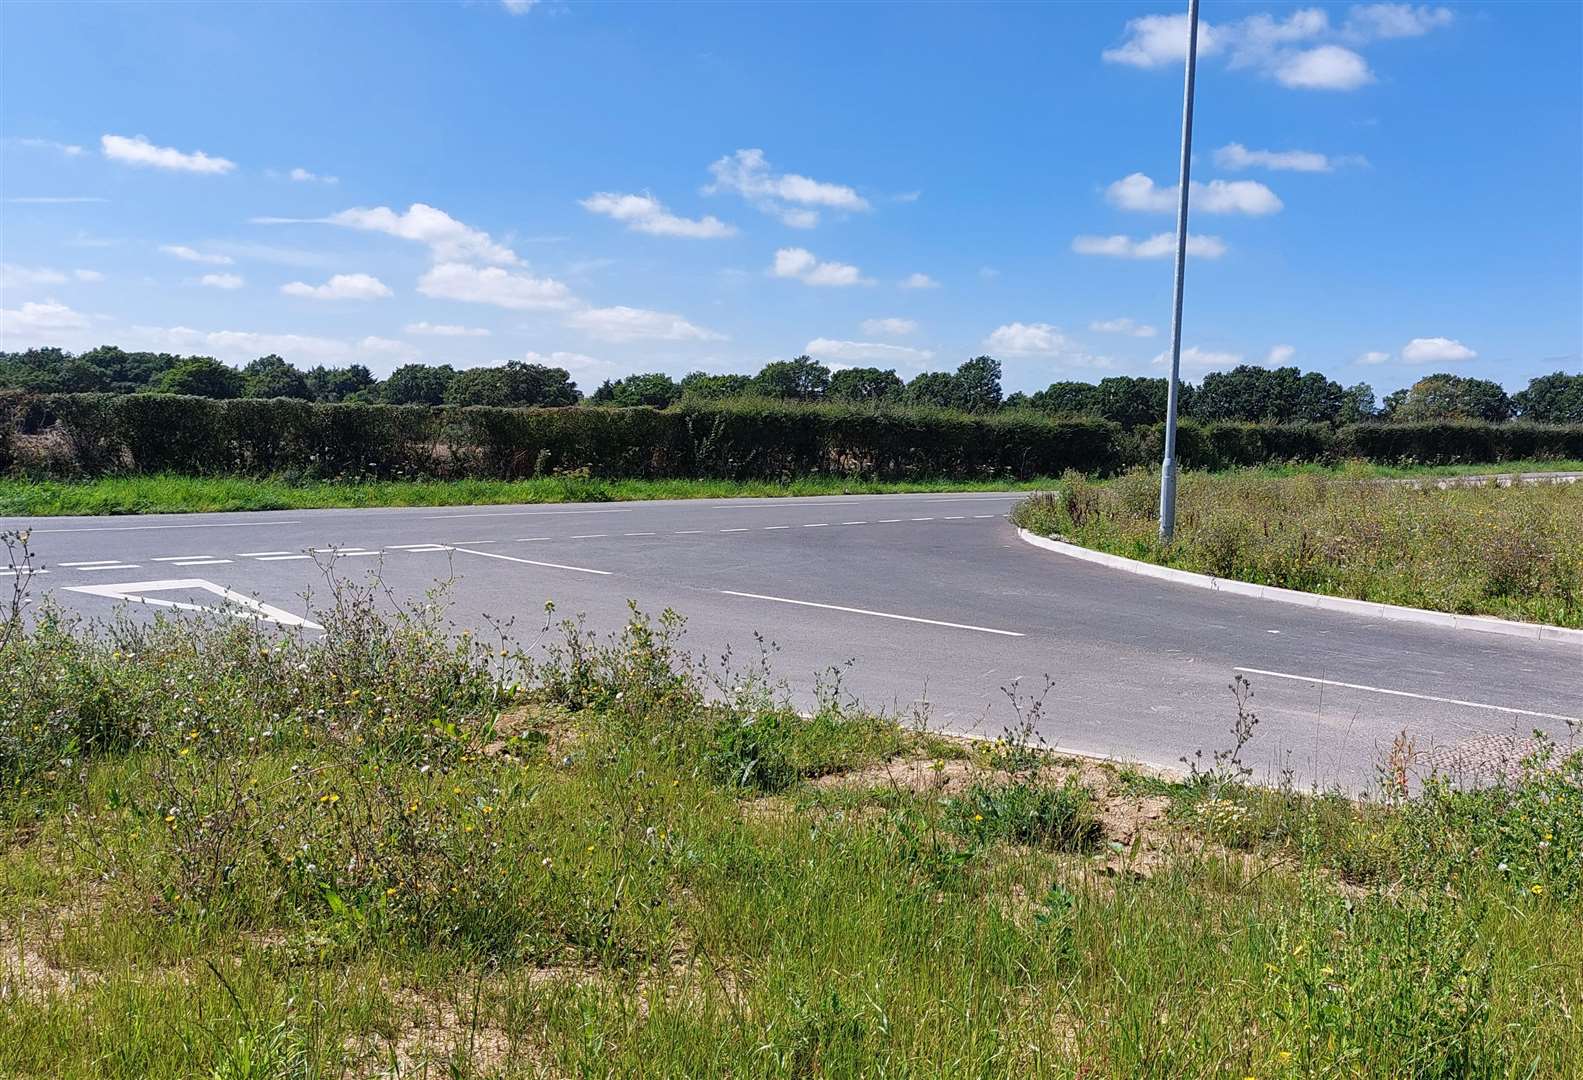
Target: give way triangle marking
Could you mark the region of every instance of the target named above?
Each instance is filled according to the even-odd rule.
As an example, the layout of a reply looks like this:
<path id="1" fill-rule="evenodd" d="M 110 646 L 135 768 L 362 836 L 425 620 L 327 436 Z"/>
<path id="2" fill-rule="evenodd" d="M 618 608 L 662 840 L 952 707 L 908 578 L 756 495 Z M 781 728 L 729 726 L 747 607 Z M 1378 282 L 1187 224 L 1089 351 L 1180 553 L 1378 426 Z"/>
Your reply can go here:
<path id="1" fill-rule="evenodd" d="M 283 625 L 317 630 L 323 627 L 304 618 L 202 579 L 168 579 L 138 582 L 66 587 L 71 591 L 121 600 L 191 611 L 210 612 L 274 622 Z M 178 590 L 199 590 L 214 594 L 225 602 L 224 606 L 207 606 L 151 597 L 148 593 Z"/>

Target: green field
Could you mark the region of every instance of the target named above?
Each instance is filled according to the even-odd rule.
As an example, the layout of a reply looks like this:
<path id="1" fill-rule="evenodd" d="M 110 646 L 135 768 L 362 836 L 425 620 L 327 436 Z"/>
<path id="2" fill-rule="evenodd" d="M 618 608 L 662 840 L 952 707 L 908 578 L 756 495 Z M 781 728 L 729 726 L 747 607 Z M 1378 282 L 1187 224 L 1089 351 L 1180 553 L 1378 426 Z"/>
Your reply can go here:
<path id="1" fill-rule="evenodd" d="M 1250 785 L 1232 750 L 1213 748 L 1186 779 L 1061 758 L 1016 732 L 993 744 L 943 739 L 845 702 L 835 689 L 806 717 L 750 672 L 703 668 L 679 651 L 677 618 L 634 619 L 619 639 L 595 642 L 572 627 L 546 632 L 561 643 L 537 663 L 495 635 L 457 636 L 435 604 L 377 616 L 373 594 L 344 587 L 322 614 L 323 641 L 274 636 L 235 619 L 87 628 L 53 618 L 6 625 L 0 668 L 0 1075 L 77 1078 L 455 1076 L 1554 1077 L 1583 1058 L 1583 755 L 1541 745 L 1520 776 L 1471 793 L 1436 779 L 1408 798 L 1405 746 L 1387 763 L 1375 801 Z M 1258 723 L 1227 694 L 1227 749 Z"/>
<path id="2" fill-rule="evenodd" d="M 1221 474 L 1183 473 L 1180 481 L 1176 538 L 1169 546 L 1158 541 L 1158 475 L 1140 471 L 1098 484 L 1076 475 L 1063 478 L 1056 492 L 1034 495 L 1014 509 L 1011 519 L 1021 527 L 1110 553 L 1235 580 L 1447 612 L 1488 615 L 1572 627 L 1583 626 L 1583 482 L 1500 487 L 1490 484 L 1449 489 L 1383 482 L 1362 471 L 1274 473 L 1252 470 Z"/>

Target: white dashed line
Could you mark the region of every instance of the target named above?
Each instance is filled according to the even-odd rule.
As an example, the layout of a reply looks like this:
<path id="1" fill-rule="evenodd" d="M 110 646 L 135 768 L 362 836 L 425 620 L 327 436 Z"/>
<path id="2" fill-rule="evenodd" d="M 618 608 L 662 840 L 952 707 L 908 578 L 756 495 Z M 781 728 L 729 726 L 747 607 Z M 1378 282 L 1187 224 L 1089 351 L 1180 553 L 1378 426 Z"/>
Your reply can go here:
<path id="1" fill-rule="evenodd" d="M 35 569 L 27 568 L 19 571 L 11 569 L 0 569 L 0 576 L 12 576 L 20 574 L 20 576 L 27 577 L 49 573 L 50 571 L 46 569 Z"/>
<path id="2" fill-rule="evenodd" d="M 786 525 L 778 525 L 774 526 L 763 527 L 763 531 L 771 531 L 788 529 L 792 526 Z"/>
<path id="3" fill-rule="evenodd" d="M 1021 637 L 1022 633 L 998 629 L 864 609 L 727 590 L 721 590 L 722 594 L 727 595 L 830 610 L 890 619 L 987 633 L 1004 636 Z"/>
<path id="4" fill-rule="evenodd" d="M 647 532 L 632 532 L 621 534 L 625 537 L 632 537 L 653 536 L 657 534 L 654 532 L 651 531 Z"/>
<path id="5" fill-rule="evenodd" d="M 706 530 L 693 529 L 695 530 L 679 530 L 673 535 L 691 535 L 703 533 Z"/>
<path id="6" fill-rule="evenodd" d="M 87 571 L 114 570 L 137 568 L 138 564 L 120 563 L 108 564 L 80 567 L 79 569 Z"/>
<path id="7" fill-rule="evenodd" d="M 1445 704 L 1496 711 L 1505 714 L 1557 720 L 1575 724 L 1583 724 L 1583 717 L 1567 716 L 1517 708 L 1377 687 L 1259 669 L 1236 667 L 1234 671 L 1319 685 L 1343 688 Z"/>
<path id="8" fill-rule="evenodd" d="M 460 545 L 483 546 L 492 545 L 501 542 L 494 539 L 468 539 L 464 540 L 447 542 L 451 545 Z"/>
<path id="9" fill-rule="evenodd" d="M 313 556 L 306 554 L 288 554 L 286 555 L 258 556 L 258 561 L 284 561 L 309 559 Z"/>
<path id="10" fill-rule="evenodd" d="M 169 560 L 174 566 L 205 566 L 231 563 L 233 560 L 226 558 L 214 558 L 204 558 L 177 560 Z"/>
<path id="11" fill-rule="evenodd" d="M 808 528 L 823 527 L 827 527 L 830 523 L 808 523 L 803 525 L 800 527 Z"/>
<path id="12" fill-rule="evenodd" d="M 189 554 L 184 555 L 161 557 L 153 557 L 150 561 L 161 562 L 177 562 L 185 560 L 198 560 L 214 558 L 215 557 L 207 554 Z"/>
<path id="13" fill-rule="evenodd" d="M 516 542 L 526 542 L 545 541 L 553 539 L 552 537 L 544 536 L 534 536 L 536 537 L 517 538 Z"/>
<path id="14" fill-rule="evenodd" d="M 738 527 L 726 528 L 718 530 L 723 533 L 733 533 L 750 531 L 748 528 Z"/>
<path id="15" fill-rule="evenodd" d="M 465 553 L 536 566 L 580 572 L 604 576 L 609 576 L 613 572 L 582 567 L 524 559 L 498 553 L 493 553 L 462 548 L 456 549 Z"/>
<path id="16" fill-rule="evenodd" d="M 948 516 L 944 516 L 941 520 L 963 520 L 965 516 L 963 515 L 952 515 Z"/>
<path id="17" fill-rule="evenodd" d="M 254 552 L 236 553 L 236 557 L 249 558 L 254 558 L 270 556 L 277 556 L 291 554 L 295 552 L 281 551 L 258 551 Z"/>
<path id="18" fill-rule="evenodd" d="M 574 534 L 570 539 L 583 539 L 606 538 L 610 534 Z"/>
<path id="19" fill-rule="evenodd" d="M 841 525 L 846 526 L 865 525 L 869 523 L 866 521 L 845 521 L 840 523 Z"/>
<path id="20" fill-rule="evenodd" d="M 980 514 L 972 516 L 976 519 L 988 519 L 997 517 L 999 515 Z"/>
<path id="21" fill-rule="evenodd" d="M 120 560 L 109 559 L 107 560 L 73 561 L 69 562 L 62 562 L 58 564 L 63 567 L 84 568 L 88 568 L 106 565 L 119 564 Z"/>
<path id="22" fill-rule="evenodd" d="M 934 520 L 934 517 L 915 517 L 908 520 L 915 522 L 925 522 Z"/>
<path id="23" fill-rule="evenodd" d="M 898 523 L 902 521 L 902 519 L 879 519 L 876 523 Z"/>

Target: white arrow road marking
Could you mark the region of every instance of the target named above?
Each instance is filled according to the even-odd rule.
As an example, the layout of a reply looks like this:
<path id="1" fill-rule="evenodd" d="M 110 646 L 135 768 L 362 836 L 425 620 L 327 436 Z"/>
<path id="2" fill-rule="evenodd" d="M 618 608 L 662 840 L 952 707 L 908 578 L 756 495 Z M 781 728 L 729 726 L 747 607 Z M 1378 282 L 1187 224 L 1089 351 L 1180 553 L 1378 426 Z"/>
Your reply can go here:
<path id="1" fill-rule="evenodd" d="M 163 580 L 68 587 L 72 591 L 115 599 L 192 611 L 221 613 L 243 618 L 250 618 L 310 629 L 323 629 L 319 625 L 296 615 L 202 579 L 167 579 Z M 212 607 L 149 597 L 147 593 L 175 590 L 201 590 L 219 596 L 227 603 L 227 607 Z"/>

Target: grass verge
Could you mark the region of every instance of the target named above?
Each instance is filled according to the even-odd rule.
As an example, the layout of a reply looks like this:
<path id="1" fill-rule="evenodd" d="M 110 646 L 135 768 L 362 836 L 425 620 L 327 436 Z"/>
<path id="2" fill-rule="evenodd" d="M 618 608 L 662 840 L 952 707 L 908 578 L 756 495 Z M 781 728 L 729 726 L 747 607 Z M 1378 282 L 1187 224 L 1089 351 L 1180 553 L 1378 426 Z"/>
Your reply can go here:
<path id="1" fill-rule="evenodd" d="M 996 744 L 958 744 L 857 708 L 830 683 L 812 717 L 798 714 L 752 668 L 706 667 L 681 651 L 677 616 L 642 617 L 606 642 L 565 624 L 533 659 L 505 637 L 450 628 L 437 601 L 381 611 L 378 591 L 340 586 L 323 612 L 324 639 L 312 641 L 217 617 L 83 626 L 45 608 L 34 621 L 5 623 L 0 661 L 0 1074 L 55 1077 L 692 1076 L 1562 1076 L 1583 1050 L 1583 757 L 1545 745 L 1506 781 L 1467 792 L 1434 778 L 1412 799 L 1393 771 L 1381 802 L 1249 787 L 1235 752 L 1215 753 L 1185 781 L 1054 758 L 1017 733 Z M 1238 747 L 1257 724 L 1239 696 Z"/>
<path id="2" fill-rule="evenodd" d="M 1100 484 L 1069 474 L 1054 494 L 1036 494 L 1014 508 L 1012 520 L 1022 528 L 1119 555 L 1229 579 L 1406 606 L 1575 627 L 1583 626 L 1583 484 L 1497 486 L 1491 484 L 1445 490 L 1388 483 L 1364 474 L 1184 473 L 1180 480 L 1176 537 L 1168 546 L 1158 541 L 1158 475 L 1140 470 Z"/>

